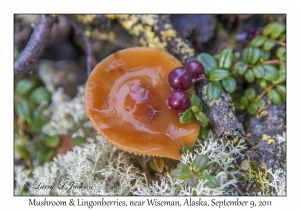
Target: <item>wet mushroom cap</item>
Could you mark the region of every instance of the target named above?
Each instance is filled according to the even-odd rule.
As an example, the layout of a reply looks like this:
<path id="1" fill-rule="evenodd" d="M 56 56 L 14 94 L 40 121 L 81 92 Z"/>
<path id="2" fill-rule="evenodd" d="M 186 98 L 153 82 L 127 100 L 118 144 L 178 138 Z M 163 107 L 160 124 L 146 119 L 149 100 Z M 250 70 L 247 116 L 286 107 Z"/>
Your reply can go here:
<path id="1" fill-rule="evenodd" d="M 135 47 L 119 51 L 111 55 L 98 64 L 94 69 L 88 79 L 85 92 L 85 106 L 86 112 L 96 130 L 107 140 L 120 149 L 126 151 L 140 155 L 144 155 L 164 157 L 175 159 L 180 159 L 181 150 L 184 145 L 193 146 L 197 138 L 200 128 L 198 123 L 194 122 L 187 124 L 180 124 L 179 119 L 178 112 L 168 108 L 166 101 L 171 91 L 167 83 L 168 74 L 171 70 L 182 65 L 176 58 L 165 52 L 156 49 L 143 47 Z M 194 91 L 191 87 L 187 92 L 190 94 Z"/>

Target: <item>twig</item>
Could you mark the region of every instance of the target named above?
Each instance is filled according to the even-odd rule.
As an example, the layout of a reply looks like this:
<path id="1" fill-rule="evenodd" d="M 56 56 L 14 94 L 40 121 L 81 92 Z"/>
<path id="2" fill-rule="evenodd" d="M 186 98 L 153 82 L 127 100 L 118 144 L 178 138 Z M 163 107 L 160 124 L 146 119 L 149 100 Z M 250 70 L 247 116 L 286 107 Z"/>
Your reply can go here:
<path id="1" fill-rule="evenodd" d="M 14 81 L 15 81 L 22 75 L 31 68 L 33 64 L 38 58 L 41 54 L 46 44 L 49 34 L 54 22 L 55 18 L 51 15 L 41 15 L 39 21 L 34 30 L 33 34 L 32 34 L 30 39 L 24 50 L 23 50 L 21 54 L 15 62 L 14 67 Z"/>
<path id="2" fill-rule="evenodd" d="M 255 100 L 253 103 L 255 103 L 260 99 L 271 89 L 278 84 L 273 84 L 271 85 L 264 90 Z"/>
<path id="3" fill-rule="evenodd" d="M 92 70 L 92 48 L 90 40 L 84 33 L 83 29 L 82 28 L 76 20 L 72 18 L 69 18 L 70 22 L 76 33 L 80 35 L 84 41 L 86 45 L 86 49 L 87 63 L 87 76 L 88 78 Z"/>

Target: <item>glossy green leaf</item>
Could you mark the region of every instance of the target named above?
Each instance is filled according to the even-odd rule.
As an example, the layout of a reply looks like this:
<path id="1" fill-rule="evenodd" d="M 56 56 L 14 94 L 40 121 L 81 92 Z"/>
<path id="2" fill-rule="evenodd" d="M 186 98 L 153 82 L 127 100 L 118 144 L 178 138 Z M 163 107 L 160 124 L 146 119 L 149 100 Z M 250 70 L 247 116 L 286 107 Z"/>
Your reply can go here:
<path id="1" fill-rule="evenodd" d="M 199 106 L 200 104 L 199 100 L 196 94 L 192 94 L 191 99 L 191 106 Z"/>
<path id="2" fill-rule="evenodd" d="M 195 118 L 193 114 L 190 109 L 188 109 L 180 116 L 179 120 L 180 118 L 180 122 L 184 124 L 189 123 L 193 121 L 194 121 Z"/>
<path id="3" fill-rule="evenodd" d="M 208 119 L 206 115 L 202 112 L 198 112 L 200 113 L 195 113 L 195 116 L 201 127 L 206 127 L 208 124 Z"/>
<path id="4" fill-rule="evenodd" d="M 37 82 L 31 79 L 23 79 L 19 81 L 18 81 L 15 87 L 15 93 L 21 96 L 22 96 L 28 93 L 35 87 L 36 83 Z"/>
<path id="5" fill-rule="evenodd" d="M 189 166 L 188 166 L 185 164 L 181 162 L 177 165 L 177 168 L 171 171 L 171 176 L 176 177 L 174 178 L 184 179 L 188 178 L 191 171 L 190 172 Z"/>
<path id="6" fill-rule="evenodd" d="M 219 81 L 226 78 L 230 75 L 230 72 L 228 70 L 220 69 L 215 69 L 217 70 L 213 70 L 209 75 L 209 80 L 212 81 Z"/>
<path id="7" fill-rule="evenodd" d="M 255 80 L 255 76 L 252 70 L 248 69 L 245 73 L 244 76 L 245 80 L 249 83 L 251 83 Z"/>
<path id="8" fill-rule="evenodd" d="M 276 44 L 276 41 L 271 39 L 269 39 L 264 43 L 263 48 L 264 50 L 268 51 L 272 49 Z"/>
<path id="9" fill-rule="evenodd" d="M 256 95 L 256 93 L 254 89 L 253 88 L 250 88 L 246 89 L 244 93 L 246 97 L 247 97 L 249 101 L 253 101 L 255 99 Z"/>
<path id="10" fill-rule="evenodd" d="M 55 148 L 60 144 L 60 140 L 59 136 L 47 136 L 45 139 L 45 144 L 46 146 L 51 148 Z"/>
<path id="11" fill-rule="evenodd" d="M 30 94 L 30 101 L 34 102 L 34 103 L 38 104 L 42 101 L 46 100 L 50 100 L 51 96 L 51 93 L 44 87 L 40 87 L 36 89 Z"/>
<path id="12" fill-rule="evenodd" d="M 226 49 L 222 51 L 218 60 L 218 67 L 222 69 L 230 69 L 230 68 L 232 65 L 233 59 L 233 55 L 232 50 L 233 49 L 227 48 Z"/>
<path id="13" fill-rule="evenodd" d="M 192 106 L 191 109 L 194 113 L 196 113 L 200 111 L 198 106 Z"/>
<path id="14" fill-rule="evenodd" d="M 255 115 L 259 109 L 258 105 L 254 103 L 252 103 L 248 106 L 247 110 L 250 115 Z"/>
<path id="15" fill-rule="evenodd" d="M 217 63 L 214 57 L 207 53 L 201 53 L 197 56 L 197 60 L 203 65 L 205 70 L 205 74 L 206 76 L 210 74 L 210 72 L 216 69 L 217 69 Z"/>
<path id="16" fill-rule="evenodd" d="M 263 78 L 268 81 L 273 81 L 277 79 L 278 79 L 279 75 L 278 69 L 274 66 L 270 65 L 263 65 L 264 71 L 264 76 Z"/>
<path id="17" fill-rule="evenodd" d="M 264 91 L 267 87 L 267 81 L 263 79 L 259 79 L 258 78 L 257 83 Z"/>
<path id="18" fill-rule="evenodd" d="M 189 151 L 189 153 L 193 153 L 193 151 L 192 147 L 188 146 L 184 146 L 181 151 L 183 155 L 184 154 L 185 156 Z"/>
<path id="19" fill-rule="evenodd" d="M 210 188 L 217 188 L 219 186 L 219 182 L 218 181 L 215 177 L 210 175 L 206 175 L 206 179 L 209 181 L 203 186 L 206 186 Z"/>
<path id="20" fill-rule="evenodd" d="M 22 158 L 26 159 L 30 159 L 31 156 L 29 151 L 27 150 L 25 146 L 21 145 L 15 145 L 15 152 Z"/>
<path id="21" fill-rule="evenodd" d="M 36 132 L 40 131 L 47 121 L 43 118 L 37 110 L 33 110 L 32 115 L 32 119 L 30 125 L 30 127 L 31 131 Z"/>
<path id="22" fill-rule="evenodd" d="M 207 89 L 207 93 L 208 99 L 212 100 L 216 100 L 219 99 L 222 93 L 222 87 L 220 82 L 209 82 Z"/>
<path id="23" fill-rule="evenodd" d="M 233 55 L 233 60 L 236 61 L 239 59 L 240 55 L 240 53 L 239 52 L 235 52 Z"/>
<path id="24" fill-rule="evenodd" d="M 238 68 L 239 74 L 243 75 L 246 71 L 248 68 L 248 64 L 246 63 L 241 63 Z"/>
<path id="25" fill-rule="evenodd" d="M 165 166 L 165 163 L 164 158 L 160 157 L 154 157 L 154 158 L 149 164 L 151 168 L 160 173 L 162 173 L 163 170 Z"/>
<path id="26" fill-rule="evenodd" d="M 250 43 L 251 46 L 255 47 L 259 47 L 263 45 L 267 40 L 268 38 L 266 36 L 262 35 L 258 36 L 257 36 L 252 39 Z"/>
<path id="27" fill-rule="evenodd" d="M 280 103 L 281 102 L 281 98 L 277 91 L 273 90 L 275 89 L 270 89 L 268 92 L 268 97 L 272 102 L 272 103 L 276 105 Z"/>
<path id="28" fill-rule="evenodd" d="M 253 72 L 256 78 L 262 78 L 264 75 L 264 68 L 262 66 L 258 65 L 259 66 L 255 66 L 253 69 Z"/>
<path id="29" fill-rule="evenodd" d="M 53 149 L 49 149 L 51 150 L 48 150 L 42 154 L 42 158 L 41 159 L 42 163 L 45 163 L 51 161 L 51 160 L 53 157 L 55 153 L 55 150 Z"/>
<path id="30" fill-rule="evenodd" d="M 286 73 L 286 64 L 284 61 L 283 63 L 279 65 L 279 70 L 285 73 Z"/>
<path id="31" fill-rule="evenodd" d="M 190 174 L 187 179 L 188 186 L 189 184 L 191 187 L 195 187 L 197 185 L 198 179 L 196 175 L 194 174 Z"/>
<path id="32" fill-rule="evenodd" d="M 222 80 L 222 85 L 225 91 L 230 92 L 228 93 L 233 93 L 236 89 L 237 85 L 236 80 L 232 77 L 230 76 L 226 78 L 227 79 Z"/>
<path id="33" fill-rule="evenodd" d="M 279 84 L 286 81 L 286 73 L 281 71 L 278 71 L 279 75 L 279 77 L 274 81 L 272 82 L 275 84 Z"/>
<path id="34" fill-rule="evenodd" d="M 282 61 L 286 61 L 286 48 L 284 47 L 279 47 L 276 51 L 276 55 L 278 59 Z"/>
<path id="35" fill-rule="evenodd" d="M 73 146 L 79 146 L 85 143 L 86 143 L 86 139 L 82 137 L 76 137 L 73 142 Z"/>
<path id="36" fill-rule="evenodd" d="M 282 85 L 278 85 L 276 88 L 277 93 L 279 94 L 283 102 L 284 101 L 285 103 L 286 99 L 286 86 Z"/>
<path id="37" fill-rule="evenodd" d="M 191 166 L 193 171 L 197 173 L 204 170 L 205 167 L 207 166 L 209 159 L 206 155 L 200 155 L 196 157 L 193 161 Z"/>
<path id="38" fill-rule="evenodd" d="M 272 22 L 268 24 L 263 30 L 263 35 L 269 36 L 269 35 L 274 39 L 275 39 L 281 35 L 285 30 L 285 28 L 286 28 L 284 24 L 277 22 Z"/>
<path id="39" fill-rule="evenodd" d="M 265 104 L 265 103 L 263 99 L 260 99 L 256 102 L 255 103 L 258 107 L 258 109 L 262 108 Z"/>
<path id="40" fill-rule="evenodd" d="M 240 101 L 241 105 L 243 105 L 245 108 L 248 107 L 249 104 L 247 96 L 242 96 L 244 97 L 241 97 Z"/>
<path id="41" fill-rule="evenodd" d="M 244 49 L 242 53 L 242 57 L 244 62 L 249 64 L 253 64 L 253 65 L 257 63 L 258 62 L 261 55 L 261 50 L 258 48 L 252 47 L 248 47 Z"/>
<path id="42" fill-rule="evenodd" d="M 260 58 L 264 60 L 262 61 L 266 61 L 270 59 L 271 55 L 270 51 L 267 51 L 263 49 L 260 49 Z"/>
<path id="43" fill-rule="evenodd" d="M 27 100 L 24 99 L 16 103 L 15 104 L 15 110 L 19 118 L 20 118 L 27 121 L 29 123 L 31 123 L 31 113 L 32 111 Z"/>

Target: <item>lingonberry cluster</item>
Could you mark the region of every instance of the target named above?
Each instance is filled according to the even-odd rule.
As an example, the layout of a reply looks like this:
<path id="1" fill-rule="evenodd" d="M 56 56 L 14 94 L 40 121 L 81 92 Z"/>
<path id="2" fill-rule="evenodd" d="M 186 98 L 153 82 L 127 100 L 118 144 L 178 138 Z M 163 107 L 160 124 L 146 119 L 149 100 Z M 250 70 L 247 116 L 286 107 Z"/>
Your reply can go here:
<path id="1" fill-rule="evenodd" d="M 169 96 L 167 101 L 169 107 L 180 112 L 184 111 L 190 107 L 190 96 L 185 92 L 183 91 L 188 89 L 191 87 L 193 83 L 206 78 L 204 74 L 204 69 L 203 65 L 199 62 L 195 60 L 194 60 L 189 62 L 184 66 L 178 67 L 174 69 L 169 73 L 168 78 L 168 83 L 170 87 L 173 91 Z"/>

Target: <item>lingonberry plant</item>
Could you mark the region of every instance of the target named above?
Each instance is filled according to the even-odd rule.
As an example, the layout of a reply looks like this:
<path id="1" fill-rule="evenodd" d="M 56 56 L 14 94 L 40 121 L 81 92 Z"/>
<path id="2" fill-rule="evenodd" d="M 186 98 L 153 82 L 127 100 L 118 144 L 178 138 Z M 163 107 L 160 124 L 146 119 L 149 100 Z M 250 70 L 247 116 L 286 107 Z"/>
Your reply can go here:
<path id="1" fill-rule="evenodd" d="M 206 127 L 208 123 L 208 120 L 206 116 L 203 112 L 203 108 L 195 94 L 192 94 L 191 98 L 187 93 L 183 91 L 191 87 L 193 83 L 201 80 L 206 78 L 204 74 L 204 69 L 203 65 L 199 62 L 195 60 L 189 62 L 184 66 L 176 68 L 169 73 L 168 78 L 168 83 L 171 89 L 175 91 L 170 94 L 167 101 L 168 106 L 173 109 L 182 113 L 179 119 L 181 123 L 188 123 L 192 122 L 196 118 L 202 127 Z"/>
<path id="2" fill-rule="evenodd" d="M 286 37 L 284 24 L 276 22 L 272 22 L 263 28 L 261 35 L 257 34 L 253 36 L 248 46 L 242 51 L 242 55 L 240 60 L 238 53 L 233 53 L 233 50 L 229 48 L 224 49 L 219 55 L 213 56 L 207 53 L 201 53 L 197 56 L 197 60 L 203 64 L 205 71 L 204 73 L 209 81 L 206 94 L 210 100 L 216 100 L 220 98 L 223 92 L 234 93 L 238 87 L 237 82 L 237 78 L 243 78 L 248 83 L 256 83 L 261 90 L 252 88 L 247 88 L 244 93 L 239 102 L 235 104 L 241 111 L 247 109 L 248 114 L 255 115 L 264 105 L 263 96 L 267 95 L 273 104 L 278 104 L 283 101 L 286 102 L 286 88 L 285 84 L 286 80 L 286 46 L 285 41 Z M 242 84 L 239 88 L 241 89 L 246 85 Z M 258 90 L 261 94 L 256 94 Z"/>

